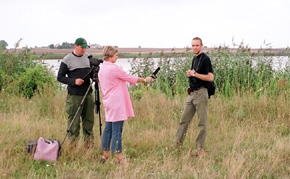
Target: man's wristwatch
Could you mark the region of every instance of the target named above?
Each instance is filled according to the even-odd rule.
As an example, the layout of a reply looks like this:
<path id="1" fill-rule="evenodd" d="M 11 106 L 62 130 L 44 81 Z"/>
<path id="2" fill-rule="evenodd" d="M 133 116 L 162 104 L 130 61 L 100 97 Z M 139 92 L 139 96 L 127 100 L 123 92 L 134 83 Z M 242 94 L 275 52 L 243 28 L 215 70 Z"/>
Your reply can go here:
<path id="1" fill-rule="evenodd" d="M 197 72 L 194 72 L 192 76 L 195 77 L 195 73 Z"/>
<path id="2" fill-rule="evenodd" d="M 145 77 L 144 79 L 144 83 L 146 83 L 147 82 Z"/>

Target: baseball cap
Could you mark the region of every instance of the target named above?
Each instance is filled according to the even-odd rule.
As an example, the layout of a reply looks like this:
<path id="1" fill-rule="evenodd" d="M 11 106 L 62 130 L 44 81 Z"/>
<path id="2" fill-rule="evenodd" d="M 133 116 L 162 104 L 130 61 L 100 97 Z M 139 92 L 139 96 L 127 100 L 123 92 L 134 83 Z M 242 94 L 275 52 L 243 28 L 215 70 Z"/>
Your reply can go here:
<path id="1" fill-rule="evenodd" d="M 87 41 L 83 38 L 79 37 L 81 38 L 77 38 L 75 42 L 75 45 L 79 45 L 83 48 L 86 48 L 90 46 L 87 45 Z"/>

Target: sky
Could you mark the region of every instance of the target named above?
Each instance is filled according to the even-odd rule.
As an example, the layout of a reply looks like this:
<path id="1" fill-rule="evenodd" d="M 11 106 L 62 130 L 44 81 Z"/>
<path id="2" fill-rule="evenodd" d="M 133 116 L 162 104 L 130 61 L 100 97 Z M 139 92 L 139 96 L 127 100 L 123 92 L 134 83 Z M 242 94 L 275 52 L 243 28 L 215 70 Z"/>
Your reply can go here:
<path id="1" fill-rule="evenodd" d="M 202 38 L 204 46 L 211 47 L 225 46 L 233 47 L 242 43 L 251 48 L 284 48 L 290 46 L 290 0 L 284 0 L 182 0 L 77 0 L 0 0 L 0 40 L 5 40 L 8 44 L 8 48 L 15 48 L 15 43 L 22 39 L 19 47 L 27 47 L 31 48 L 60 44 L 64 42 L 74 43 L 75 39 L 79 37 L 85 38 L 89 44 L 112 45 L 125 48 L 134 47 L 171 48 L 177 48 L 190 47 L 192 38 L 197 37 Z"/>

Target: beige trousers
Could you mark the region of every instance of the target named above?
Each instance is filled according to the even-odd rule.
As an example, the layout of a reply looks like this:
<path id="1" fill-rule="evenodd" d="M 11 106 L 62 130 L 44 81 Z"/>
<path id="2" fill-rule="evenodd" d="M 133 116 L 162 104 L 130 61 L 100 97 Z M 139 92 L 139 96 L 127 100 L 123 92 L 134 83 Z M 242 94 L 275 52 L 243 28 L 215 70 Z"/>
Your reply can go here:
<path id="1" fill-rule="evenodd" d="M 201 88 L 198 90 L 190 93 L 185 104 L 183 113 L 180 122 L 176 135 L 175 142 L 178 144 L 182 145 L 184 141 L 188 128 L 189 125 L 192 120 L 195 113 L 197 112 L 199 122 L 198 123 L 199 133 L 196 139 L 196 148 L 204 148 L 205 138 L 206 140 L 207 126 L 207 109 L 208 97 L 208 93 L 206 88 Z"/>

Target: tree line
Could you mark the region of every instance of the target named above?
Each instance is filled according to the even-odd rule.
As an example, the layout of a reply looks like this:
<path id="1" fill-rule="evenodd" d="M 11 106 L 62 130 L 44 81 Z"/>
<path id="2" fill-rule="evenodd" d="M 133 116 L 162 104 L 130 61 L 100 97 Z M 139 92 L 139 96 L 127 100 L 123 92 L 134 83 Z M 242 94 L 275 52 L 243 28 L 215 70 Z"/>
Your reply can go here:
<path id="1" fill-rule="evenodd" d="M 8 45 L 8 43 L 4 40 L 0 40 L 0 49 L 6 49 Z"/>
<path id="2" fill-rule="evenodd" d="M 50 44 L 48 47 L 52 49 L 72 49 L 74 47 L 74 43 L 63 42 L 60 46 L 60 44 L 53 45 L 55 44 Z"/>
<path id="3" fill-rule="evenodd" d="M 55 44 L 50 44 L 48 47 L 52 49 L 72 49 L 74 47 L 74 43 L 63 42 L 62 44 L 57 44 L 53 45 Z M 0 49 L 2 49 L 6 50 L 8 45 L 8 43 L 4 40 L 0 40 Z"/>

